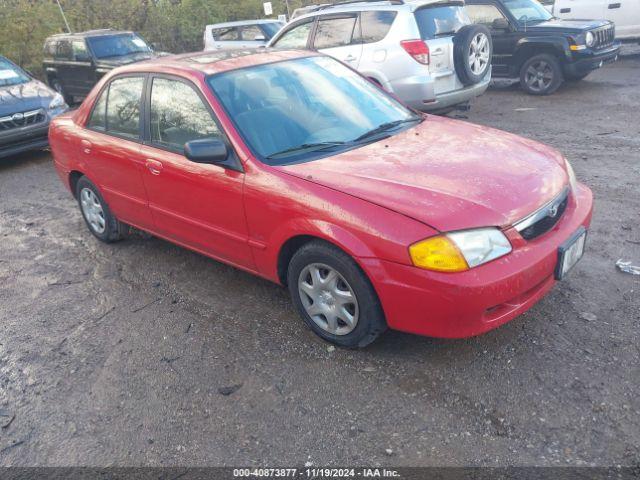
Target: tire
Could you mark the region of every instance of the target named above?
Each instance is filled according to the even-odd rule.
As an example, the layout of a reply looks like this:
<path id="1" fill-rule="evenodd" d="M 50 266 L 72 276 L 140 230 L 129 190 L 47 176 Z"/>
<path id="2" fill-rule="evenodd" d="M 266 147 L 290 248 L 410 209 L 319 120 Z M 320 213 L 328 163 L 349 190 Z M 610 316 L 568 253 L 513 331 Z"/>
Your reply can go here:
<path id="1" fill-rule="evenodd" d="M 305 323 L 321 338 L 340 347 L 353 348 L 362 348 L 373 342 L 387 327 L 380 301 L 370 281 L 352 258 L 341 250 L 323 241 L 312 241 L 302 246 L 293 256 L 288 266 L 287 278 L 289 290 L 294 304 Z M 333 329 L 329 320 L 332 316 L 335 320 Z M 350 325 L 346 320 L 349 316 L 353 320 Z M 315 301 L 305 290 L 315 296 Z"/>
<path id="2" fill-rule="evenodd" d="M 533 56 L 524 62 L 520 71 L 520 83 L 522 88 L 528 93 L 532 95 L 548 95 L 554 93 L 560 86 L 564 80 L 560 64 L 556 57 L 547 53 Z"/>
<path id="3" fill-rule="evenodd" d="M 54 77 L 49 80 L 49 84 L 51 88 L 62 95 L 67 105 L 72 105 L 74 100 L 73 97 L 68 95 L 65 91 L 62 85 L 58 79 Z"/>
<path id="4" fill-rule="evenodd" d="M 487 74 L 490 68 L 493 50 L 492 39 L 490 32 L 485 26 L 479 25 L 466 25 L 459 30 L 453 38 L 454 48 L 454 63 L 456 71 L 461 82 L 466 86 L 479 83 Z"/>
<path id="5" fill-rule="evenodd" d="M 98 189 L 87 177 L 83 176 L 78 181 L 76 187 L 76 197 L 83 217 L 87 226 L 92 234 L 101 241 L 107 243 L 111 243 L 123 239 L 127 234 L 129 230 L 128 226 L 117 220 L 110 210 Z"/>

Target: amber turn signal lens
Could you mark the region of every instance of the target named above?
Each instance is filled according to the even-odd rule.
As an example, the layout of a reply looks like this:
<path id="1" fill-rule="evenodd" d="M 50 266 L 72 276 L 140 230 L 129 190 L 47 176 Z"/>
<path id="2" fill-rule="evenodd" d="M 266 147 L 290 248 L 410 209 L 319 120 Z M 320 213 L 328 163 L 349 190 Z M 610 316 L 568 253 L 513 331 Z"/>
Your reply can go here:
<path id="1" fill-rule="evenodd" d="M 437 236 L 415 243 L 409 247 L 410 256 L 414 265 L 418 267 L 430 270 L 445 272 L 458 272 L 468 270 L 469 267 L 463 255 L 454 243 L 445 236 Z"/>

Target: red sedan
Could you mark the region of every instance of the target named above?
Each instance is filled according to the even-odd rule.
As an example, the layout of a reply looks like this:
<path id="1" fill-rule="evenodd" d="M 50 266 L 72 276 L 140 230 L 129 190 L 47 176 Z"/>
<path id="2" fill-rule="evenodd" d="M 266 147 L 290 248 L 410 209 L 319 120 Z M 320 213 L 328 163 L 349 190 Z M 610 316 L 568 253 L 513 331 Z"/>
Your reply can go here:
<path id="1" fill-rule="evenodd" d="M 120 239 L 132 226 L 288 287 L 302 319 L 321 337 L 342 346 L 365 346 L 388 328 L 436 337 L 466 337 L 488 331 L 516 317 L 540 300 L 581 258 L 592 213 L 592 193 L 576 180 L 570 165 L 558 152 L 538 143 L 492 129 L 441 117 L 418 115 L 349 68 L 331 58 L 307 52 L 256 52 L 204 53 L 166 57 L 121 68 L 105 76 L 77 111 L 57 118 L 50 128 L 50 142 L 59 176 L 76 198 L 91 233 L 105 243 Z"/>

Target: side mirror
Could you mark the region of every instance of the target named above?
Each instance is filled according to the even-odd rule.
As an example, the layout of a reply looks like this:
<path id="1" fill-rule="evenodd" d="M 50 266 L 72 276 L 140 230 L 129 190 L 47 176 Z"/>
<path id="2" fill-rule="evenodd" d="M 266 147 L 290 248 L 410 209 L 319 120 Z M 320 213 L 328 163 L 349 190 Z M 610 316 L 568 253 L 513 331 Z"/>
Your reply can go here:
<path id="1" fill-rule="evenodd" d="M 491 29 L 494 30 L 510 31 L 511 27 L 507 19 L 503 18 L 498 18 L 494 20 L 493 21 L 491 25 Z"/>
<path id="2" fill-rule="evenodd" d="M 184 152 L 187 159 L 196 163 L 209 164 L 220 164 L 225 162 L 228 157 L 228 151 L 224 142 L 218 139 L 212 139 L 204 139 L 194 140 L 186 143 L 184 147 Z"/>

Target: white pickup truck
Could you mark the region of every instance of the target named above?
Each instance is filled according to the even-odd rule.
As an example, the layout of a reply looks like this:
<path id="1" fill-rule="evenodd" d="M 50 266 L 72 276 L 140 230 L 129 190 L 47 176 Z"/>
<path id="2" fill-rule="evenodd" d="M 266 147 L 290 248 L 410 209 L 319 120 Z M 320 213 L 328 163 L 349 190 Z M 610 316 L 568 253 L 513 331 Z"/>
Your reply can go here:
<path id="1" fill-rule="evenodd" d="M 556 17 L 564 19 L 606 19 L 614 22 L 616 31 L 616 39 L 623 40 L 640 40 L 640 0 L 543 0 L 542 2 L 549 11 Z"/>

